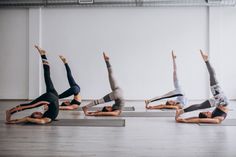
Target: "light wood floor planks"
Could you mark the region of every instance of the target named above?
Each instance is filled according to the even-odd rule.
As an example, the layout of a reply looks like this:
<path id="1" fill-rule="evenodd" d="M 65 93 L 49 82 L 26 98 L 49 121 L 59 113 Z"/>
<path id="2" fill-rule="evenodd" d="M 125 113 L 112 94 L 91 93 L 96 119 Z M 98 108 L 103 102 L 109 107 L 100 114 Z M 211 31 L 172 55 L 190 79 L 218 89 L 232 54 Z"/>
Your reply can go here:
<path id="1" fill-rule="evenodd" d="M 236 151 L 235 147 L 236 143 L 236 127 L 232 126 L 226 126 L 214 127 L 208 126 L 202 127 L 195 124 L 179 124 L 175 123 L 173 117 L 157 117 L 137 118 L 134 117 L 130 118 L 126 118 L 126 127 L 87 127 L 41 126 L 21 126 L 0 124 L 0 157 L 4 156 L 11 157 L 57 157 L 61 156 L 78 157 L 162 157 L 204 157 L 232 157 L 236 156 Z M 85 118 L 82 113 L 78 114 L 77 112 L 60 112 L 59 118 Z M 4 119 L 4 110 L 18 103 L 19 102 L 4 102 L 0 101 L 0 109 L 1 107 L 0 119 Z M 137 106 L 137 111 L 144 111 L 143 106 L 143 102 L 128 102 L 127 105 L 132 106 Z M 231 107 L 235 109 L 229 113 L 229 118 L 236 118 L 236 102 L 232 102 Z M 24 114 L 22 113 L 17 116 L 21 116 Z"/>

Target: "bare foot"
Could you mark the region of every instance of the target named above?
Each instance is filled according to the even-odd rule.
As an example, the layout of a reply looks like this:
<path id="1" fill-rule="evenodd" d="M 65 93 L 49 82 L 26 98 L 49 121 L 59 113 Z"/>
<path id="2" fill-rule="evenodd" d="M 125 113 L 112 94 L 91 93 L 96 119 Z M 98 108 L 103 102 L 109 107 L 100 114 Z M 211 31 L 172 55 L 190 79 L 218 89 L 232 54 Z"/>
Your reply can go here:
<path id="1" fill-rule="evenodd" d="M 150 109 L 148 107 L 149 101 L 147 100 L 145 100 L 145 105 L 146 109 Z"/>
<path id="2" fill-rule="evenodd" d="M 10 110 L 7 110 L 6 113 L 6 121 L 9 122 L 10 120 L 11 115 Z"/>
<path id="3" fill-rule="evenodd" d="M 150 110 L 154 108 L 151 106 L 145 106 L 147 107 L 145 108 Z"/>
<path id="4" fill-rule="evenodd" d="M 175 122 L 179 123 L 184 120 L 182 119 L 184 118 L 178 117 L 174 119 L 177 121 Z"/>
<path id="5" fill-rule="evenodd" d="M 40 50 L 39 46 L 35 45 L 34 46 L 39 52 Z"/>
<path id="6" fill-rule="evenodd" d="M 10 121 L 6 121 L 5 124 L 15 124 L 12 120 Z"/>
<path id="7" fill-rule="evenodd" d="M 64 64 L 67 63 L 66 58 L 61 55 L 59 56 L 61 60 L 62 60 Z"/>
<path id="8" fill-rule="evenodd" d="M 184 113 L 182 109 L 176 109 L 176 114 L 175 119 L 177 119 L 180 115 Z"/>
<path id="9" fill-rule="evenodd" d="M 35 47 L 38 51 L 40 54 L 41 55 L 45 55 L 46 53 L 47 52 L 39 47 L 40 46 L 35 45 Z"/>
<path id="10" fill-rule="evenodd" d="M 88 107 L 87 106 L 83 106 L 82 109 L 85 115 L 87 115 L 88 111 Z"/>
<path id="11" fill-rule="evenodd" d="M 87 112 L 87 114 L 85 115 L 90 116 L 94 116 L 95 114 L 95 112 Z"/>
<path id="12" fill-rule="evenodd" d="M 109 57 L 104 53 L 106 52 L 103 52 L 103 56 L 105 61 L 109 61 Z"/>
<path id="13" fill-rule="evenodd" d="M 175 59 L 176 59 L 176 56 L 173 50 L 172 51 L 172 58 Z"/>
<path id="14" fill-rule="evenodd" d="M 208 61 L 208 54 L 203 52 L 204 51 L 200 50 L 201 55 L 203 59 L 205 62 Z"/>

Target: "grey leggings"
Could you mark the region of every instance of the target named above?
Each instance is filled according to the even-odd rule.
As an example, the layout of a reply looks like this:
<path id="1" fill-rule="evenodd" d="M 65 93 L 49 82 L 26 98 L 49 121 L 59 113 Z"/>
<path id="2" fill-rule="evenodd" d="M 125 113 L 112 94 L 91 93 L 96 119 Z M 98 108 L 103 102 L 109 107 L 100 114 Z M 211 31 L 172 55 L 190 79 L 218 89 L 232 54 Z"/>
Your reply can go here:
<path id="1" fill-rule="evenodd" d="M 184 109 L 184 112 L 190 112 L 195 110 L 202 109 L 210 108 L 216 105 L 216 100 L 214 99 L 209 99 L 200 104 L 195 104 L 188 107 Z M 214 97 L 215 96 L 220 93 L 218 91 L 216 88 L 212 88 L 213 87 L 219 84 L 218 83 L 218 81 L 217 81 L 215 76 L 215 72 L 214 70 L 210 64 L 209 61 L 207 61 L 205 62 L 210 76 L 210 84 L 212 90 L 211 91 Z M 218 87 L 220 86 L 216 86 Z"/>
<path id="2" fill-rule="evenodd" d="M 180 103 L 184 102 L 185 101 L 181 99 L 184 99 L 184 95 L 181 89 L 177 76 L 177 68 L 175 60 L 173 60 L 173 70 L 174 68 L 173 75 L 173 81 L 175 89 L 175 90 L 169 92 L 163 95 L 159 96 L 153 98 L 148 100 L 148 102 L 152 102 L 160 100 L 169 98 L 176 97 L 181 101 Z"/>
<path id="3" fill-rule="evenodd" d="M 218 82 L 216 79 L 215 72 L 209 61 L 207 61 L 205 62 L 210 76 L 210 86 L 213 86 L 219 83 Z M 214 96 L 214 93 L 213 94 Z"/>
<path id="4" fill-rule="evenodd" d="M 109 61 L 106 61 L 107 68 L 108 72 L 109 81 L 112 92 L 104 96 L 103 98 L 96 100 L 93 101 L 87 105 L 85 106 L 90 107 L 91 107 L 96 105 L 108 102 L 116 100 L 120 100 L 121 101 L 117 101 L 115 102 L 120 102 L 115 104 L 117 108 L 117 105 L 120 110 L 122 108 L 124 104 L 123 102 L 124 102 L 122 89 L 117 85 L 117 81 L 115 79 L 113 75 L 113 71 L 111 65 Z"/>

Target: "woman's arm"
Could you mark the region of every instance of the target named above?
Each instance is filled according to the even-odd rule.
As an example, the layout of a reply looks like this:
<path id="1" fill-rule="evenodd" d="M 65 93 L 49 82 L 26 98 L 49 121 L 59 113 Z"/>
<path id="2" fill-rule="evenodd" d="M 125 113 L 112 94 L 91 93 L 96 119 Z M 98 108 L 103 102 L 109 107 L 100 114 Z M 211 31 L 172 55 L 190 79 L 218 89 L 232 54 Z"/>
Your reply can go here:
<path id="1" fill-rule="evenodd" d="M 177 119 L 176 117 L 176 122 L 185 123 L 208 123 L 217 124 L 221 123 L 222 120 L 219 118 L 202 118 L 194 117 L 186 118 L 182 118 L 178 117 Z"/>
<path id="2" fill-rule="evenodd" d="M 62 110 L 73 110 L 78 109 L 79 106 L 74 104 L 73 105 L 67 106 L 59 106 L 59 109 Z"/>
<path id="3" fill-rule="evenodd" d="M 179 109 L 180 107 L 176 105 L 167 105 L 159 104 L 161 105 L 151 106 L 147 106 L 146 109 Z"/>
<path id="4" fill-rule="evenodd" d="M 33 118 L 27 117 L 27 122 L 29 122 L 37 124 L 45 124 L 51 122 L 51 119 L 46 117 L 44 118 L 38 118 L 40 119 L 36 118 Z"/>
<path id="5" fill-rule="evenodd" d="M 162 109 L 178 109 L 180 108 L 176 105 L 163 105 Z"/>
<path id="6" fill-rule="evenodd" d="M 6 124 L 13 124 L 24 123 L 28 122 L 27 118 L 29 117 L 23 117 L 25 118 L 15 119 L 7 121 L 6 120 Z"/>
<path id="7" fill-rule="evenodd" d="M 98 110 L 96 111 L 90 112 L 92 111 L 88 112 L 87 111 L 87 115 L 90 115 L 95 114 L 103 111 Z"/>
<path id="8" fill-rule="evenodd" d="M 164 109 L 164 106 L 166 105 L 161 104 L 160 105 L 150 106 L 146 106 L 146 109 Z"/>
<path id="9" fill-rule="evenodd" d="M 118 111 L 106 112 L 90 112 L 86 115 L 89 116 L 119 116 L 121 112 L 122 111 L 116 110 Z"/>

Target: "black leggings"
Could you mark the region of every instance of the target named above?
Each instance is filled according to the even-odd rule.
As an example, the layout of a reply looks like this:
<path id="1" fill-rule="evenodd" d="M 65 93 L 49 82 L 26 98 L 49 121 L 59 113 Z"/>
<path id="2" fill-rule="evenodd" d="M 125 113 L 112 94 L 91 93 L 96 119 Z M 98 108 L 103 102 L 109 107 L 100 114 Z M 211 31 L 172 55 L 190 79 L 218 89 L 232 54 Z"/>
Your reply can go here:
<path id="1" fill-rule="evenodd" d="M 30 103 L 22 104 L 16 107 L 13 112 L 11 112 L 12 114 L 16 112 L 24 110 L 29 109 L 35 108 L 41 106 L 45 104 L 49 104 L 48 106 L 48 110 L 49 111 L 45 112 L 48 116 L 49 114 L 49 118 L 55 119 L 58 113 L 58 111 L 57 109 L 59 104 L 58 101 L 58 94 L 53 85 L 50 75 L 50 67 L 48 63 L 47 59 L 45 55 L 42 55 L 41 57 L 42 59 L 44 72 L 44 76 L 46 87 L 46 93 L 45 93 L 31 102 Z"/>
<path id="2" fill-rule="evenodd" d="M 204 101 L 203 103 L 199 104 L 195 104 L 188 107 L 184 109 L 184 112 L 190 112 L 196 110 L 202 109 L 211 108 L 211 104 L 210 104 L 209 100 Z"/>
<path id="3" fill-rule="evenodd" d="M 151 99 L 150 103 L 151 102 L 162 100 L 164 99 L 176 97 L 182 96 L 184 95 L 180 93 L 178 94 L 179 93 L 174 94 L 175 91 L 172 91 L 162 96 L 158 97 L 156 97 L 152 99 Z"/>
<path id="4" fill-rule="evenodd" d="M 190 112 L 196 110 L 202 109 L 211 108 L 212 106 L 210 102 L 212 100 L 208 99 L 210 100 L 207 100 L 200 104 L 195 104 L 188 107 L 184 109 L 184 112 Z M 210 76 L 210 86 L 213 86 L 218 84 L 218 81 L 216 79 L 215 72 L 209 61 L 207 61 L 205 62 Z M 213 92 L 212 94 L 215 96 L 215 95 Z"/>
<path id="5" fill-rule="evenodd" d="M 65 66 L 67 72 L 67 76 L 70 87 L 69 89 L 65 91 L 61 94 L 59 96 L 60 100 L 62 98 L 68 97 L 72 95 L 76 95 L 80 92 L 80 88 L 79 86 L 75 81 L 72 75 L 69 65 L 66 63 Z"/>

